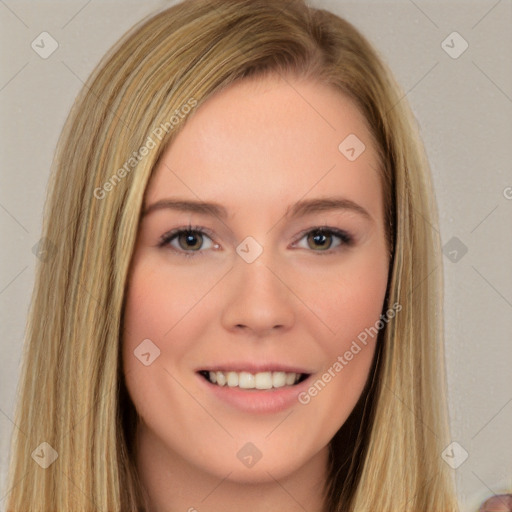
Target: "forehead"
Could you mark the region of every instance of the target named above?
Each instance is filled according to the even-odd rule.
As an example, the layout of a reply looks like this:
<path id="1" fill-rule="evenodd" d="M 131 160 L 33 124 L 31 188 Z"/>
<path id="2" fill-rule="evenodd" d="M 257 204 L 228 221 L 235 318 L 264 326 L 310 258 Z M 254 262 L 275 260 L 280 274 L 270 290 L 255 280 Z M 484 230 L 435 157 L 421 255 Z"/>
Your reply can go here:
<path id="1" fill-rule="evenodd" d="M 217 201 L 236 211 L 243 207 L 263 208 L 266 212 L 274 205 L 287 205 L 301 198 L 331 195 L 345 195 L 355 201 L 364 201 L 377 219 L 382 214 L 382 199 L 377 153 L 366 121 L 353 101 L 332 87 L 314 82 L 272 76 L 261 78 L 238 81 L 210 98 L 193 112 L 182 130 L 164 154 L 155 170 L 147 190 L 147 204 L 171 196 Z"/>

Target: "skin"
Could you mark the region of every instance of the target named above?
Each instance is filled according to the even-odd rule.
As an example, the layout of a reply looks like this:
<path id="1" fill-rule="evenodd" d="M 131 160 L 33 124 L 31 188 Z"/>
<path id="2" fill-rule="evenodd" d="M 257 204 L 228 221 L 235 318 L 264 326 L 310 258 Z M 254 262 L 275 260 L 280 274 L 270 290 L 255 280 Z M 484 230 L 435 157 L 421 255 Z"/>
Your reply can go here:
<path id="1" fill-rule="evenodd" d="M 377 338 L 370 341 L 307 405 L 298 403 L 278 413 L 252 413 L 239 410 L 206 391 L 194 370 L 225 360 L 277 361 L 310 369 L 315 381 L 345 353 L 360 333 L 380 320 L 386 289 L 389 263 L 384 228 L 384 208 L 376 150 L 363 117 L 352 101 L 330 87 L 310 81 L 271 76 L 234 83 L 197 108 L 157 166 L 146 191 L 144 208 L 162 199 L 177 198 L 218 202 L 228 210 L 227 219 L 170 209 L 158 209 L 142 217 L 131 268 L 126 305 L 123 344 L 123 363 L 128 391 L 141 419 L 137 434 L 137 465 L 153 511 L 198 510 L 211 512 L 280 510 L 284 511 L 323 510 L 322 488 L 327 475 L 328 443 L 353 410 L 368 377 Z M 300 218 L 285 218 L 286 207 L 298 201 L 335 195 L 350 199 L 368 211 L 369 219 L 349 209 L 314 212 Z M 189 223 L 209 229 L 213 235 L 197 235 L 194 255 L 187 259 L 185 236 L 159 248 L 159 238 L 174 228 L 187 227 Z M 326 249 L 307 232 L 320 225 L 346 230 L 354 237 L 354 245 L 345 245 L 335 234 L 327 235 Z M 337 148 L 350 133 L 365 143 L 367 149 L 352 163 Z M 250 235 L 263 247 L 263 253 L 250 264 L 236 253 L 236 247 Z M 144 339 L 149 339 L 161 350 L 158 358 L 145 367 L 133 352 Z M 237 457 L 237 452 L 250 441 L 261 451 L 261 459 L 249 469 Z"/>

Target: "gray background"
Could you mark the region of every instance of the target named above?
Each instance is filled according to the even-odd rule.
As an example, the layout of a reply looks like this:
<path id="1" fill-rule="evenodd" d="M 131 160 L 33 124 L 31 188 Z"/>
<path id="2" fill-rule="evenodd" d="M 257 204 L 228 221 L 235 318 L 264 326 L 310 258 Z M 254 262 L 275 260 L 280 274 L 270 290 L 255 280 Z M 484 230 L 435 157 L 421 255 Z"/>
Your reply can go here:
<path id="1" fill-rule="evenodd" d="M 416 0 L 347 2 L 332 0 L 316 0 L 310 4 L 325 7 L 347 18 L 371 40 L 391 67 L 404 90 L 418 120 L 432 168 L 440 214 L 442 244 L 448 244 L 444 258 L 446 350 L 452 440 L 457 442 L 452 459 L 460 462 L 465 449 L 469 457 L 454 470 L 462 511 L 477 510 L 481 501 L 495 493 L 512 492 L 512 337 L 512 227 L 512 4 L 510 0 L 442 3 Z M 34 279 L 35 257 L 31 249 L 40 239 L 41 218 L 50 166 L 57 139 L 73 100 L 90 72 L 109 47 L 141 17 L 174 2 L 155 1 L 82 1 L 38 2 L 0 0 L 1 45 L 0 90 L 1 127 L 0 226 L 1 231 L 0 290 L 1 337 L 0 344 L 0 509 L 4 506 L 6 466 L 26 316 Z M 45 30 L 60 44 L 51 56 L 43 60 L 30 45 Z M 443 41 L 457 54 L 462 48 L 462 40 L 448 36 L 456 30 L 469 45 L 466 51 L 454 59 L 442 48 Z"/>

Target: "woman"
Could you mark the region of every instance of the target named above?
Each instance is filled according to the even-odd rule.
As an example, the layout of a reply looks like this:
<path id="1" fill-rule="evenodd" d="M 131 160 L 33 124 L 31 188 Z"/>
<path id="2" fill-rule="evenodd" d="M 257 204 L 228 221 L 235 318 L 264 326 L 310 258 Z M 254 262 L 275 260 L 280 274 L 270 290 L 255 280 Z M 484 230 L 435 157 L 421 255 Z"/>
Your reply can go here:
<path id="1" fill-rule="evenodd" d="M 412 511 L 457 511 L 450 469 L 440 455 L 449 444 L 444 389 L 440 273 L 430 274 L 439 264 L 436 212 L 427 164 L 412 115 L 398 86 L 367 41 L 349 23 L 326 11 L 309 8 L 299 0 L 284 3 L 240 0 L 188 0 L 139 23 L 105 56 L 76 101 L 59 142 L 43 230 L 50 255 L 38 268 L 31 313 L 19 404 L 7 510 L 211 510 Z"/>

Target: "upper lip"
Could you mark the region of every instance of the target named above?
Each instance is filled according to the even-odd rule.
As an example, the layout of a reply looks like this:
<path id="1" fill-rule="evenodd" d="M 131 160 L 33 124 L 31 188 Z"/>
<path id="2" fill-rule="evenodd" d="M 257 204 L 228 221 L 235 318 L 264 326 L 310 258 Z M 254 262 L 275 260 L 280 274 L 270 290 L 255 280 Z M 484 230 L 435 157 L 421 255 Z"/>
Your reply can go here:
<path id="1" fill-rule="evenodd" d="M 311 370 L 300 366 L 284 364 L 282 363 L 268 363 L 242 362 L 237 362 L 221 363 L 202 366 L 196 369 L 196 372 L 205 371 L 219 371 L 226 372 L 228 371 L 241 372 L 245 371 L 250 373 L 273 372 L 281 372 L 303 374 L 312 374 Z"/>

